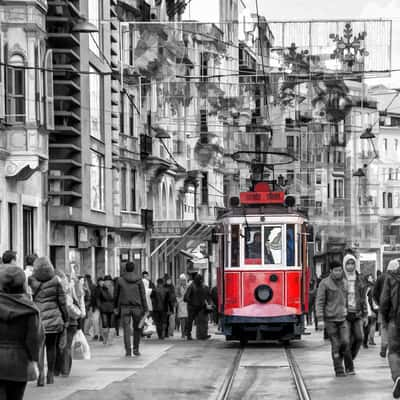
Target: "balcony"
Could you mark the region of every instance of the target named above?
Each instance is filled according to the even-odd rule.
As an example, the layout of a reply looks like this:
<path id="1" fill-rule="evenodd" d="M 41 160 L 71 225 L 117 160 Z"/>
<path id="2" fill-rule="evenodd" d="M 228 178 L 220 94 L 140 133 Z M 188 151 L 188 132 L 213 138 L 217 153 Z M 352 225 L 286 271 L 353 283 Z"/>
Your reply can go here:
<path id="1" fill-rule="evenodd" d="M 376 215 L 378 212 L 378 207 L 374 206 L 366 205 L 364 205 L 359 207 L 359 214 L 362 215 L 366 216 L 371 215 Z"/>
<path id="2" fill-rule="evenodd" d="M 136 137 L 120 134 L 120 154 L 121 158 L 130 160 L 139 161 L 140 161 L 140 155 L 138 138 Z"/>
<path id="3" fill-rule="evenodd" d="M 4 154 L 5 161 L 5 174 L 7 178 L 13 178 L 19 180 L 26 180 L 36 171 L 40 170 L 44 172 L 47 168 L 48 150 L 48 133 L 37 128 L 29 128 L 23 125 L 14 125 L 3 130 L 0 141 L 0 152 Z"/>
<path id="4" fill-rule="evenodd" d="M 120 216 L 120 228 L 123 230 L 137 230 L 142 231 L 145 229 L 144 228 L 141 222 L 141 214 L 137 212 L 135 212 L 121 211 Z"/>
<path id="5" fill-rule="evenodd" d="M 206 204 L 204 204 L 199 206 L 199 211 L 198 216 L 199 222 L 209 224 L 215 223 L 216 219 L 215 207 L 210 206 Z"/>
<path id="6" fill-rule="evenodd" d="M 152 234 L 152 238 L 181 237 L 185 232 L 194 222 L 190 220 L 154 220 L 153 225 Z"/>

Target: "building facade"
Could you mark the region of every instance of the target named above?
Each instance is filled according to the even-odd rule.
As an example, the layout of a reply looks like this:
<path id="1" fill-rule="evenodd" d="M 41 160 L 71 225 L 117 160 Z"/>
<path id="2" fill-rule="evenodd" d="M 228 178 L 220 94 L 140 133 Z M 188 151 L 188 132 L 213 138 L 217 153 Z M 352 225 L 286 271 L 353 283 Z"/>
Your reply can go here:
<path id="1" fill-rule="evenodd" d="M 46 24 L 47 2 L 42 0 L 30 1 L 2 1 L 0 5 L 0 156 L 0 252 L 11 249 L 17 252 L 17 264 L 23 266 L 25 256 L 33 253 L 48 255 L 47 192 L 48 143 L 48 135 L 54 127 L 52 79 L 52 63 L 51 54 L 46 47 Z"/>

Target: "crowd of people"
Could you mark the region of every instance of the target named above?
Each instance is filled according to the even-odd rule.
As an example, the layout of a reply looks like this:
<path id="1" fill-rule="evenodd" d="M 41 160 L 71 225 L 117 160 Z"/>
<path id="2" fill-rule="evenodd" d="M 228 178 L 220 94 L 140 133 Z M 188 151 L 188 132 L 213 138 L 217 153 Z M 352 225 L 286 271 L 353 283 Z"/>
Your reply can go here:
<path id="1" fill-rule="evenodd" d="M 334 370 L 337 377 L 343 377 L 347 375 L 355 375 L 355 360 L 361 347 L 375 346 L 375 334 L 377 328 L 381 335 L 381 341 L 380 356 L 384 358 L 388 356 L 389 365 L 393 381 L 393 398 L 400 398 L 400 259 L 393 259 L 389 263 L 385 273 L 378 272 L 376 282 L 371 274 L 361 275 L 357 270 L 357 260 L 354 254 L 346 254 L 343 259 L 343 263 L 334 261 L 329 264 L 330 271 L 329 275 L 318 281 L 311 281 L 310 287 L 308 324 L 314 323 L 317 331 L 322 320 L 324 324 L 324 337 L 330 340 L 332 357 Z"/>
<path id="2" fill-rule="evenodd" d="M 90 275 L 81 276 L 71 267 L 71 273 L 67 274 L 53 266 L 48 258 L 31 255 L 26 257 L 24 269 L 16 265 L 16 252 L 7 251 L 3 254 L 0 269 L 0 398 L 6 400 L 19 400 L 23 398 L 27 382 L 36 380 L 38 387 L 53 383 L 56 376 L 68 377 L 71 372 L 73 357 L 73 344 L 79 332 L 91 340 L 100 341 L 105 345 L 111 344 L 122 328 L 126 357 L 140 356 L 139 346 L 142 336 L 147 335 L 143 328 L 147 324 L 154 324 L 158 338 L 162 340 L 175 334 L 178 329 L 183 339 L 192 340 L 193 323 L 196 323 L 196 339 L 201 340 L 209 340 L 208 327 L 210 312 L 215 316 L 215 306 L 212 301 L 212 292 L 204 283 L 201 275 L 195 273 L 190 281 L 182 273 L 176 289 L 167 273 L 154 284 L 145 270 L 140 276 L 132 262 L 126 263 L 125 272 L 115 279 L 108 275 L 101 277 L 94 283 Z"/>

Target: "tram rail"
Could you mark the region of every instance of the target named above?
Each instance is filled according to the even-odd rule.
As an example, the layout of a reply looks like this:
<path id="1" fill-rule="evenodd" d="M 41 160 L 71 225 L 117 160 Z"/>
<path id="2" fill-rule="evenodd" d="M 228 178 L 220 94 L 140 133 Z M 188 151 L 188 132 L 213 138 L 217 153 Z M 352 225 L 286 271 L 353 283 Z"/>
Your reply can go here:
<path id="1" fill-rule="evenodd" d="M 284 348 L 285 353 L 288 363 L 291 375 L 294 382 L 298 400 L 312 400 L 308 390 L 303 377 L 299 366 L 291 350 L 287 345 Z M 227 400 L 231 399 L 232 389 L 237 373 L 239 369 L 242 356 L 244 352 L 244 347 L 240 347 L 237 352 L 232 364 L 216 397 L 215 400 Z"/>

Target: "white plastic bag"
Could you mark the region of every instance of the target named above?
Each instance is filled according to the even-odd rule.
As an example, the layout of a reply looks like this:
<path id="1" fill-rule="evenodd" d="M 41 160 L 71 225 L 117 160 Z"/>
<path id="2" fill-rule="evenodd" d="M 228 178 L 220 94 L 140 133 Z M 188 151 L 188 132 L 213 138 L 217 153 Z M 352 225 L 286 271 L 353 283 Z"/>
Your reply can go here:
<path id="1" fill-rule="evenodd" d="M 150 336 L 155 333 L 156 333 L 156 328 L 152 319 L 151 317 L 147 318 L 144 324 L 143 331 L 142 330 L 143 336 Z"/>
<path id="2" fill-rule="evenodd" d="M 72 343 L 72 358 L 75 360 L 89 360 L 91 359 L 91 355 L 90 348 L 85 336 L 80 328 L 75 334 Z"/>

